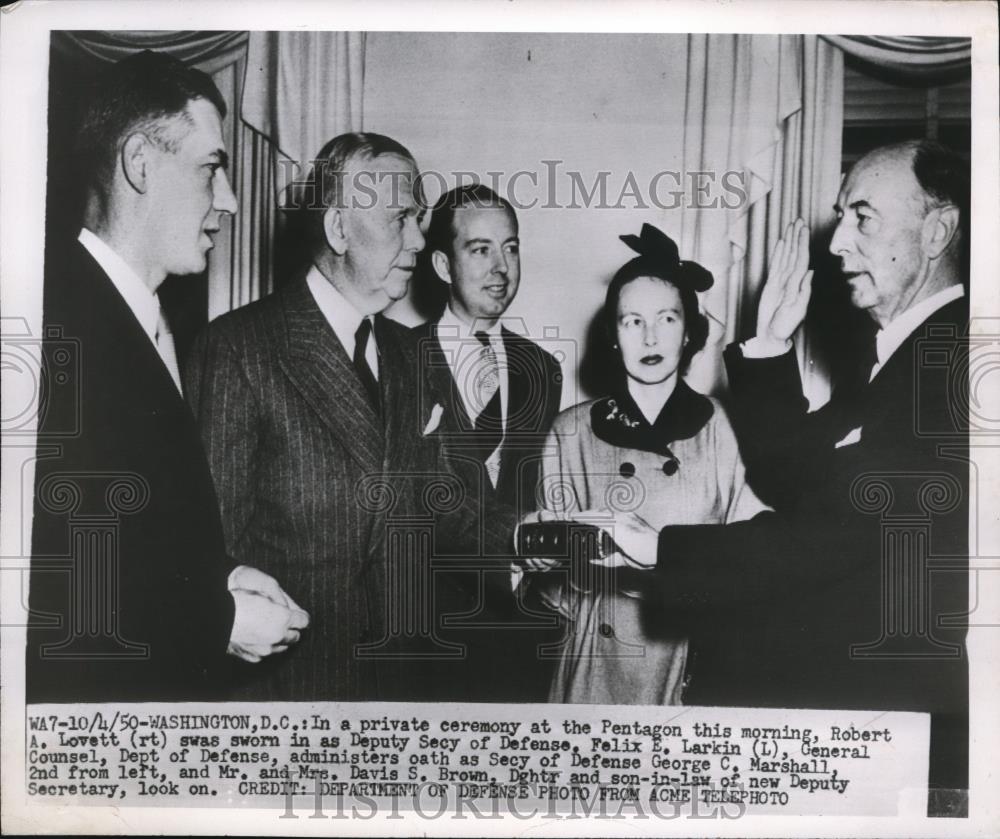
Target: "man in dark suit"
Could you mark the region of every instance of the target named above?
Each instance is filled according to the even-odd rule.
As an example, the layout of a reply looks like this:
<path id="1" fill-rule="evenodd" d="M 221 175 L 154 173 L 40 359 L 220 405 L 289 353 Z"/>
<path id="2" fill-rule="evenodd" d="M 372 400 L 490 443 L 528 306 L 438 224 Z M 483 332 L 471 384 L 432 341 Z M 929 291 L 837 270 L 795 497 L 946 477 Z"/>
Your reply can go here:
<path id="1" fill-rule="evenodd" d="M 513 206 L 487 187 L 478 183 L 449 190 L 435 203 L 429 227 L 426 256 L 438 278 L 448 286 L 448 302 L 441 318 L 414 330 L 421 343 L 421 362 L 429 374 L 436 400 L 444 406 L 444 420 L 438 432 L 451 459 L 465 461 L 468 476 L 483 488 L 486 506 L 508 505 L 520 515 L 536 508 L 536 490 L 544 441 L 560 405 L 562 376 L 557 360 L 537 344 L 501 324 L 520 287 L 518 220 Z M 458 635 L 469 645 L 470 699 L 542 701 L 547 695 L 550 658 L 539 657 L 539 645 L 559 640 L 543 626 L 553 618 L 530 614 L 516 604 L 509 573 L 486 565 L 441 577 L 442 586 L 454 584 L 468 596 L 455 600 L 457 610 L 469 613 Z"/>
<path id="2" fill-rule="evenodd" d="M 855 307 L 867 311 L 877 328 L 856 376 L 837 387 L 827 406 L 808 414 L 790 341 L 803 320 L 809 298 L 808 231 L 799 221 L 777 248 L 760 304 L 756 339 L 728 348 L 726 357 L 749 478 L 777 511 L 734 526 L 668 527 L 657 533 L 632 515 L 616 515 L 610 531 L 623 552 L 610 560 L 653 570 L 664 603 L 689 615 L 695 652 L 685 702 L 707 704 L 882 709 L 932 712 L 930 788 L 949 791 L 968 787 L 968 678 L 965 645 L 968 575 L 968 408 L 960 395 L 967 372 L 968 307 L 962 272 L 968 192 L 968 169 L 958 157 L 933 143 L 911 142 L 879 149 L 860 160 L 844 182 L 836 207 L 839 220 L 829 249 L 838 257 Z M 946 811 L 961 798 L 934 792 L 931 808 Z"/>
<path id="3" fill-rule="evenodd" d="M 169 57 L 146 51 L 110 67 L 84 117 L 77 144 L 87 189 L 85 216 L 78 241 L 51 248 L 44 293 L 45 353 L 50 375 L 42 382 L 26 676 L 27 701 L 191 700 L 224 697 L 229 674 L 227 652 L 255 662 L 292 644 L 308 620 L 270 577 L 249 567 L 235 567 L 226 555 L 211 477 L 192 417 L 184 402 L 171 334 L 156 293 L 168 274 L 201 273 L 222 219 L 237 209 L 226 175 L 221 120 L 226 106 L 210 78 Z"/>
<path id="4" fill-rule="evenodd" d="M 405 295 L 423 240 L 416 165 L 410 152 L 393 139 L 372 133 L 339 135 L 320 151 L 303 193 L 313 261 L 305 276 L 296 278 L 269 297 L 217 319 L 209 327 L 190 365 L 188 392 L 199 419 L 221 505 L 227 545 L 234 555 L 279 576 L 314 618 L 309 635 L 281 661 L 265 662 L 265 676 L 249 692 L 257 699 L 448 699 L 453 668 L 460 667 L 465 651 L 436 637 L 429 585 L 431 552 L 452 549 L 476 555 L 507 550 L 507 568 L 514 516 L 483 518 L 477 499 L 448 470 L 433 432 L 441 419 L 441 406 L 422 400 L 416 343 L 409 330 L 382 317 L 382 310 Z"/>

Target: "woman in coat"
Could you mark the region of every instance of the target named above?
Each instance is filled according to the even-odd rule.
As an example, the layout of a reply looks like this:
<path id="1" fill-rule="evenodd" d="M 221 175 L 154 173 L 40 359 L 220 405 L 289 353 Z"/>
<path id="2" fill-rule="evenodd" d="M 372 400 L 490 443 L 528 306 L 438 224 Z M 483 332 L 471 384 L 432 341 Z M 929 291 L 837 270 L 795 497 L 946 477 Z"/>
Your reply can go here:
<path id="1" fill-rule="evenodd" d="M 647 223 L 639 236 L 620 237 L 639 254 L 618 271 L 610 283 L 602 315 L 611 345 L 608 361 L 619 367 L 618 384 L 606 397 L 565 410 L 555 419 L 543 463 L 541 490 L 546 509 L 565 519 L 585 509 L 632 509 L 657 529 L 669 524 L 727 523 L 747 519 L 766 509 L 744 481 L 744 469 L 730 423 L 718 401 L 693 391 L 682 379 L 693 356 L 706 344 L 708 321 L 699 311 L 696 293 L 709 289 L 712 275 L 696 263 L 681 261 L 674 241 Z M 642 573 L 579 562 L 561 570 L 534 560 L 524 583 L 532 595 L 564 616 L 567 627 L 549 697 L 552 702 L 627 704 L 681 704 L 688 650 L 685 635 L 656 602 L 644 600 Z"/>

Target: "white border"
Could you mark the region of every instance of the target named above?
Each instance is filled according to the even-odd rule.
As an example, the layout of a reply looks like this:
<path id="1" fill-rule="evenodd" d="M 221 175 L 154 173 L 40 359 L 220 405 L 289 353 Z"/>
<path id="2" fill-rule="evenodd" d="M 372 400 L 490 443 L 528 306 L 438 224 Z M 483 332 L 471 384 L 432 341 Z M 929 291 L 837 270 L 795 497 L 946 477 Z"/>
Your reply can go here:
<path id="1" fill-rule="evenodd" d="M 161 2 L 145 0 L 70 0 L 56 3 L 24 2 L 0 11 L 0 112 L 3 122 L 0 156 L 0 301 L 4 318 L 22 316 L 36 335 L 40 330 L 45 168 L 48 36 L 49 29 L 328 29 L 494 31 L 819 33 L 850 34 L 964 35 L 973 37 L 973 165 L 972 226 L 974 316 L 1000 318 L 1000 161 L 996 5 L 985 0 L 968 2 L 784 0 L 626 0 L 559 0 L 397 1 L 281 2 L 208 0 Z M 769 835 L 990 836 L 1000 832 L 1000 798 L 993 754 L 1000 743 L 1000 671 L 997 654 L 997 629 L 972 633 L 969 644 L 974 666 L 972 689 L 972 790 L 969 819 L 890 820 L 747 817 L 736 822 L 675 820 L 567 822 L 540 819 L 510 823 L 474 820 L 419 824 L 403 821 L 263 821 L 261 811 L 182 811 L 160 808 L 23 808 L 20 791 L 23 775 L 23 631 L 7 625 L 21 609 L 16 586 L 0 579 L 0 609 L 4 615 L 2 664 L 3 802 L 4 830 L 12 832 L 46 832 L 300 834 L 408 835 L 426 830 L 495 836 L 528 833 L 539 835 L 690 834 L 701 828 L 712 835 Z M 4 450 L 0 556 L 17 555 L 18 534 L 31 514 L 19 488 L 19 463 Z M 1000 556 L 994 505 L 983 504 L 979 532 L 982 544 Z M 20 381 L 4 377 L 2 397 L 7 406 L 29 397 Z M 987 606 L 998 616 L 995 574 L 982 574 Z"/>

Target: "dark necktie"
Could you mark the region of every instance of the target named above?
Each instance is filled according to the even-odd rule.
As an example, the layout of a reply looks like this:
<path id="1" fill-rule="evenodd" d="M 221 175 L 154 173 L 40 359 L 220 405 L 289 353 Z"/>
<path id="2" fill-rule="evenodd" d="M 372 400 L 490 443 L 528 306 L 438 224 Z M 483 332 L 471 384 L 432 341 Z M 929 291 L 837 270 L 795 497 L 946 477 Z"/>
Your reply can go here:
<path id="1" fill-rule="evenodd" d="M 503 438 L 503 428 L 501 406 L 501 395 L 499 385 L 499 366 L 488 335 L 481 331 L 474 334 L 482 345 L 479 369 L 476 377 L 477 389 L 477 403 L 483 406 L 476 419 L 474 427 L 482 460 L 485 462 L 501 443 Z"/>
<path id="2" fill-rule="evenodd" d="M 839 401 L 843 412 L 844 428 L 855 428 L 863 424 L 865 413 L 865 405 L 868 395 L 872 369 L 878 360 L 876 341 L 877 327 L 873 323 L 866 325 L 855 348 L 854 357 L 857 361 L 844 381 Z"/>
<path id="3" fill-rule="evenodd" d="M 878 362 L 877 345 L 877 337 L 879 333 L 879 329 L 875 328 L 870 328 L 865 333 L 861 351 L 861 356 L 859 364 L 859 374 L 864 385 L 868 384 L 871 378 L 871 371 Z"/>
<path id="4" fill-rule="evenodd" d="M 380 412 L 380 394 L 378 382 L 366 358 L 366 354 L 368 343 L 372 335 L 372 322 L 370 318 L 364 318 L 359 325 L 355 333 L 355 345 L 353 359 L 353 364 L 362 383 L 368 395 L 370 403 L 376 412 Z"/>

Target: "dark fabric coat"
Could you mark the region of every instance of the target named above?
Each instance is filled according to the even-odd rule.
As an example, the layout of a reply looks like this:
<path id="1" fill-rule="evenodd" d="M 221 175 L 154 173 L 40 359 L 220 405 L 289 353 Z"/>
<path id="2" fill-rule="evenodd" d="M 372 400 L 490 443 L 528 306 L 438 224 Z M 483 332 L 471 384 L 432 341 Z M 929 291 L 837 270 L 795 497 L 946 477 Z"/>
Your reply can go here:
<path id="1" fill-rule="evenodd" d="M 152 343 L 103 270 L 79 243 L 73 242 L 48 267 L 44 296 L 45 360 L 39 427 L 26 677 L 28 701 L 196 700 L 224 697 L 232 660 L 225 655 L 235 610 L 225 582 L 230 571 L 212 481 L 194 420 Z"/>
<path id="2" fill-rule="evenodd" d="M 967 375 L 967 298 L 961 298 L 933 313 L 896 351 L 871 383 L 839 389 L 824 408 L 807 414 L 793 353 L 767 360 L 746 360 L 734 345 L 726 353 L 735 406 L 734 416 L 751 484 L 778 512 L 729 526 L 667 527 L 660 533 L 658 570 L 664 600 L 688 612 L 694 628 L 690 688 L 684 702 L 698 704 L 907 710 L 933 712 L 931 784 L 957 788 L 967 784 L 967 733 L 968 677 L 964 641 L 968 593 L 968 408 L 961 385 Z M 836 449 L 835 444 L 857 425 L 862 427 L 861 442 Z"/>
<path id="3" fill-rule="evenodd" d="M 436 433 L 451 463 L 483 500 L 483 517 L 522 515 L 538 508 L 537 489 L 546 438 L 561 404 L 562 375 L 556 358 L 528 339 L 502 328 L 508 378 L 507 416 L 497 486 L 493 488 L 473 441 L 473 423 L 466 410 L 444 353 L 455 350 L 441 344 L 434 322 L 414 329 L 427 390 L 422 400 L 444 406 L 443 420 Z M 552 646 L 561 639 L 562 631 L 554 615 L 520 602 L 512 591 L 509 569 L 489 570 L 490 565 L 470 556 L 466 567 L 441 578 L 438 594 L 439 613 L 466 613 L 462 619 L 448 618 L 441 630 L 448 638 L 466 646 L 469 651 L 465 699 L 488 701 L 545 701 L 556 659 L 552 654 L 540 655 L 539 647 Z"/>

